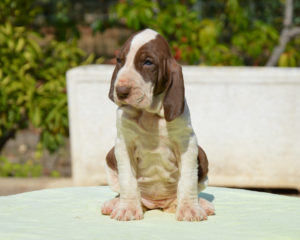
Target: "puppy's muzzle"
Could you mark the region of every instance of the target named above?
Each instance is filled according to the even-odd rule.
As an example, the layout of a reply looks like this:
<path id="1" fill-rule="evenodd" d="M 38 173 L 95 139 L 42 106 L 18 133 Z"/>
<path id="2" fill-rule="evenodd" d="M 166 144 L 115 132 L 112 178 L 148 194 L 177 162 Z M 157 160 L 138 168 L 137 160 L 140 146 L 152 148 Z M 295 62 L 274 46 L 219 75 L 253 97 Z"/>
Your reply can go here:
<path id="1" fill-rule="evenodd" d="M 116 92 L 118 99 L 122 100 L 126 99 L 129 95 L 131 90 L 131 87 L 127 86 L 117 86 L 116 88 Z"/>

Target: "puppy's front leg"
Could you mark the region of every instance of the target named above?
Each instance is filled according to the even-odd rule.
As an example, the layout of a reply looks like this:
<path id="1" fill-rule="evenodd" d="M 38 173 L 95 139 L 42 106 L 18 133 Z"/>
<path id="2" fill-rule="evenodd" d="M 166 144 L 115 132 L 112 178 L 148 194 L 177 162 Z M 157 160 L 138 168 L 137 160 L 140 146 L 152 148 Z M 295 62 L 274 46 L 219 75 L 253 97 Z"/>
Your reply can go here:
<path id="1" fill-rule="evenodd" d="M 180 164 L 179 163 L 180 171 L 180 179 L 178 183 L 177 196 L 178 203 L 176 213 L 176 219 L 180 221 L 199 221 L 207 219 L 207 215 L 204 210 L 200 206 L 198 200 L 198 185 L 197 164 L 198 148 L 197 141 L 195 135 L 193 135 L 189 138 L 189 142 L 187 148 L 182 149 Z"/>
<path id="2" fill-rule="evenodd" d="M 118 136 L 115 147 L 115 154 L 118 166 L 118 173 L 120 188 L 120 202 L 111 213 L 111 218 L 118 220 L 124 221 L 133 220 L 138 220 L 143 218 L 143 211 L 141 206 L 140 193 L 135 175 L 131 165 L 130 156 L 124 140 L 122 137 Z"/>

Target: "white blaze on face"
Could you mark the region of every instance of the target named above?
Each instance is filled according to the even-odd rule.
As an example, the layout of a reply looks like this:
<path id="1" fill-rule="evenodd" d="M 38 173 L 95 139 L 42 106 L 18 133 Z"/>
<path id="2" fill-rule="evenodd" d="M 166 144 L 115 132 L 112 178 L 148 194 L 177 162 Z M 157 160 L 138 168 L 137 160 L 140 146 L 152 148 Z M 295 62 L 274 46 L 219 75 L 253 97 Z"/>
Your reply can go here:
<path id="1" fill-rule="evenodd" d="M 126 57 L 124 66 L 120 69 L 116 78 L 115 85 L 115 90 L 117 85 L 124 85 L 129 84 L 132 88 L 132 92 L 129 97 L 130 98 L 123 100 L 129 104 L 142 107 L 146 107 L 150 105 L 152 101 L 152 97 L 153 89 L 150 82 L 146 83 L 140 73 L 136 69 L 134 63 L 135 58 L 136 54 L 141 47 L 148 42 L 155 39 L 157 37 L 158 33 L 150 29 L 147 29 L 134 36 L 130 44 L 130 48 Z"/>
<path id="2" fill-rule="evenodd" d="M 150 29 L 147 29 L 143 31 L 135 36 L 132 40 L 129 51 L 127 55 L 125 64 L 124 68 L 128 68 L 130 67 L 134 68 L 134 59 L 137 52 L 144 44 L 156 38 L 156 37 L 158 33 Z"/>

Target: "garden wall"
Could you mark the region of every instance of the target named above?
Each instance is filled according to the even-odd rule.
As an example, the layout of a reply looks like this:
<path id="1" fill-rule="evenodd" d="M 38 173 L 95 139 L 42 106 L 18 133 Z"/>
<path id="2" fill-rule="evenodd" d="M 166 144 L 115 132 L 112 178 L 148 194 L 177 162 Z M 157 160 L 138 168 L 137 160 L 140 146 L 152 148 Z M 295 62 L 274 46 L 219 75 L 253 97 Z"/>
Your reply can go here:
<path id="1" fill-rule="evenodd" d="M 243 187 L 290 188 L 300 189 L 300 69 L 294 68 L 258 68 L 236 67 L 204 67 L 184 66 L 183 70 L 186 90 L 186 98 L 190 108 L 192 123 L 197 135 L 199 144 L 203 147 L 208 156 L 210 165 L 209 179 L 211 185 Z M 115 121 L 116 106 L 108 98 L 108 92 L 113 66 L 107 65 L 91 65 L 74 68 L 68 71 L 67 75 L 72 161 L 72 173 L 75 184 L 86 185 L 106 184 L 104 165 L 106 154 L 114 144 L 116 134 Z"/>

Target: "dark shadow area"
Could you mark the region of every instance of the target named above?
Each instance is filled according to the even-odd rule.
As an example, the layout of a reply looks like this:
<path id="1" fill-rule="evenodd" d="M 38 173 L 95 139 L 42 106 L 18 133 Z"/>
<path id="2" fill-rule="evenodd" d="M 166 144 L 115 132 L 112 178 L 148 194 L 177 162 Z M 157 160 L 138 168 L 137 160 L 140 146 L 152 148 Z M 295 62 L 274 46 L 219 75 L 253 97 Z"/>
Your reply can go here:
<path id="1" fill-rule="evenodd" d="M 252 191 L 264 192 L 269 193 L 281 195 L 291 196 L 296 197 L 300 197 L 300 193 L 299 190 L 295 189 L 291 189 L 287 188 L 286 189 L 274 188 L 244 188 L 244 189 Z"/>
<path id="2" fill-rule="evenodd" d="M 198 197 L 203 198 L 209 201 L 209 202 L 213 202 L 215 198 L 214 195 L 208 193 L 200 192 L 202 193 L 198 194 Z"/>

